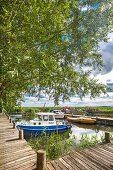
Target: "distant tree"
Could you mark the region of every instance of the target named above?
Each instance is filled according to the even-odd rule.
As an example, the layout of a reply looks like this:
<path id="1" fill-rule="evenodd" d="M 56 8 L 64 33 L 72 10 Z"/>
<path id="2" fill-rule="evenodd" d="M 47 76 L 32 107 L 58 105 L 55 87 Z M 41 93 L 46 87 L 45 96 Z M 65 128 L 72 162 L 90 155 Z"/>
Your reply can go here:
<path id="1" fill-rule="evenodd" d="M 12 108 L 13 109 L 22 100 L 25 93 L 33 94 L 38 91 L 38 96 L 40 99 L 40 92 L 45 88 L 44 92 L 54 99 L 55 104 L 58 104 L 59 98 L 62 96 L 63 101 L 69 98 L 72 94 L 78 94 L 81 98 L 88 94 L 92 97 L 94 97 L 101 94 L 101 92 L 106 92 L 106 87 L 102 84 L 96 82 L 98 81 L 90 77 L 90 72 L 98 67 L 100 69 L 102 65 L 102 61 L 101 56 L 98 52 L 99 47 L 98 44 L 101 41 L 107 41 L 106 37 L 111 30 L 113 23 L 113 2 L 110 0 L 94 0 L 96 1 L 88 0 L 83 1 L 81 0 L 30 0 L 1 0 L 0 3 L 0 35 L 1 39 L 0 48 L 0 61 L 1 65 L 0 70 L 0 100 L 2 107 L 7 111 Z M 85 67 L 91 67 L 91 71 L 86 71 Z"/>

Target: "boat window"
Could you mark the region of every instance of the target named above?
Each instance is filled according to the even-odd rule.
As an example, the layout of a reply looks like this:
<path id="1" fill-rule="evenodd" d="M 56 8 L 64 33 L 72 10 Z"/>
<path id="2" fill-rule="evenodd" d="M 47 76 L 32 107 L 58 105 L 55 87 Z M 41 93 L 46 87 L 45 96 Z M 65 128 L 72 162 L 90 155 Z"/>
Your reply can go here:
<path id="1" fill-rule="evenodd" d="M 59 112 L 56 112 L 56 114 L 59 114 Z"/>
<path id="2" fill-rule="evenodd" d="M 40 114 L 38 117 L 38 120 L 42 121 L 42 116 Z"/>
<path id="3" fill-rule="evenodd" d="M 33 124 L 36 125 L 36 123 Z"/>
<path id="4" fill-rule="evenodd" d="M 46 115 L 44 115 L 43 118 L 44 121 L 48 121 L 48 116 Z"/>
<path id="5" fill-rule="evenodd" d="M 49 121 L 54 121 L 53 115 L 49 115 Z"/>

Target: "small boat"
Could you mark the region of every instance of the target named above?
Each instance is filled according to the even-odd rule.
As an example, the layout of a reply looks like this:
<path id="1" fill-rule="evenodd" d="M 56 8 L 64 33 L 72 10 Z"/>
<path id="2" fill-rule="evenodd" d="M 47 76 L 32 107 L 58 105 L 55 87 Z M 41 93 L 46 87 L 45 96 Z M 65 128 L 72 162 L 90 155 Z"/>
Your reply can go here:
<path id="1" fill-rule="evenodd" d="M 19 129 L 23 129 L 25 135 L 26 134 L 31 135 L 31 134 L 33 135 L 46 133 L 49 134 L 54 132 L 56 133 L 67 131 L 71 126 L 67 123 L 69 122 L 58 122 L 55 120 L 55 116 L 54 113 L 48 113 L 40 112 L 42 113 L 37 113 L 37 115 L 38 117 L 33 120 L 32 120 L 28 122 L 23 121 L 19 122 L 18 122 L 16 127 Z"/>
<path id="2" fill-rule="evenodd" d="M 66 119 L 69 121 L 76 123 L 89 124 L 95 124 L 96 120 L 91 118 L 81 117 L 76 118 L 72 117 L 67 117 Z"/>
<path id="3" fill-rule="evenodd" d="M 54 113 L 56 119 L 63 119 L 64 117 L 64 113 L 60 110 L 55 109 L 50 111 L 50 112 Z"/>
<path id="4" fill-rule="evenodd" d="M 68 113 L 72 112 L 70 110 L 70 107 L 65 107 L 67 106 L 63 107 L 64 112 L 68 114 Z"/>
<path id="5" fill-rule="evenodd" d="M 8 116 L 12 118 L 22 118 L 22 113 L 8 113 Z"/>

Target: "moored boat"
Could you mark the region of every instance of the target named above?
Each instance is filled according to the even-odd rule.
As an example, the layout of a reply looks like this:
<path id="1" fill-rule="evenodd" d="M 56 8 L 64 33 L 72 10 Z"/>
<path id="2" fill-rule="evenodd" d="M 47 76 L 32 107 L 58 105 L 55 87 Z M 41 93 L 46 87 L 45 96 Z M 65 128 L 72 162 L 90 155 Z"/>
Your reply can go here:
<path id="1" fill-rule="evenodd" d="M 50 112 L 54 113 L 56 119 L 63 119 L 64 117 L 64 113 L 60 110 L 55 109 L 50 111 Z"/>
<path id="2" fill-rule="evenodd" d="M 22 118 L 22 113 L 8 113 L 8 116 L 12 118 Z"/>
<path id="3" fill-rule="evenodd" d="M 22 121 L 17 123 L 17 128 L 23 129 L 25 135 L 26 134 L 30 134 L 30 135 L 32 134 L 33 135 L 46 133 L 49 134 L 55 132 L 55 133 L 60 132 L 58 133 L 66 131 L 70 128 L 70 125 L 66 122 L 67 123 L 63 122 L 58 122 L 55 120 L 55 116 L 54 113 L 44 113 L 40 112 L 42 113 L 37 113 L 37 118 L 35 118 L 35 119 L 28 122 Z"/>
<path id="4" fill-rule="evenodd" d="M 68 115 L 66 119 L 68 119 L 66 120 L 76 123 L 90 124 L 95 124 L 96 120 L 91 118 L 83 117 L 73 118 L 75 117 L 68 117 Z"/>

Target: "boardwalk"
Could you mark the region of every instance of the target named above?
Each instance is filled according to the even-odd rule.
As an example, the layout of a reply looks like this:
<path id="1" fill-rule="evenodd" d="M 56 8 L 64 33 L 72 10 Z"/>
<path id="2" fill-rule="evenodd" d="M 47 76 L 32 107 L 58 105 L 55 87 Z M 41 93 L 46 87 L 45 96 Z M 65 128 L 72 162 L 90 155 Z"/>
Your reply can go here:
<path id="1" fill-rule="evenodd" d="M 4 118 L 0 118 L 0 170 L 31 170 L 36 169 L 36 154 L 27 143 L 25 140 L 19 140 L 18 132 L 17 130 L 12 128 L 13 124 L 9 123 L 9 121 L 6 117 Z M 75 152 L 73 153 L 53 161 L 49 162 L 47 165 L 47 170 L 113 170 L 113 144 L 109 143 L 110 144 L 98 145 L 98 146 L 87 149 L 81 150 L 83 151 Z"/>
<path id="2" fill-rule="evenodd" d="M 9 123 L 9 120 L 6 118 L 0 118 L 0 170 L 15 170 L 34 169 L 32 168 L 36 163 L 36 154 L 32 149 L 27 143 L 25 140 L 20 140 L 17 138 L 19 138 L 17 129 L 13 129 L 12 127 L 13 127 L 12 123 Z"/>
<path id="3" fill-rule="evenodd" d="M 113 170 L 113 144 L 105 144 L 103 145 L 98 145 L 97 147 L 93 147 L 88 149 L 85 149 L 81 151 L 72 153 L 72 154 L 65 156 L 49 163 L 48 164 L 48 170 Z"/>

